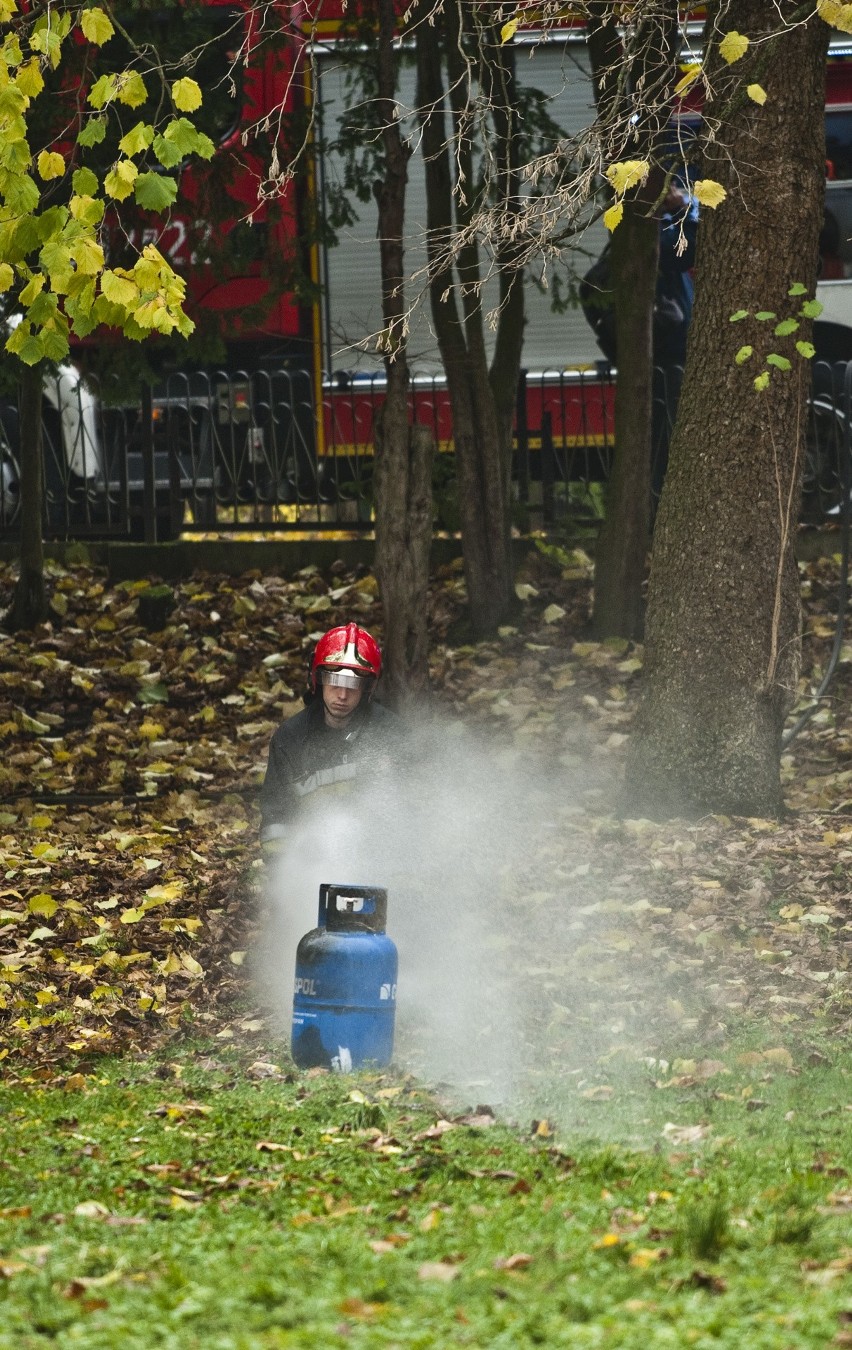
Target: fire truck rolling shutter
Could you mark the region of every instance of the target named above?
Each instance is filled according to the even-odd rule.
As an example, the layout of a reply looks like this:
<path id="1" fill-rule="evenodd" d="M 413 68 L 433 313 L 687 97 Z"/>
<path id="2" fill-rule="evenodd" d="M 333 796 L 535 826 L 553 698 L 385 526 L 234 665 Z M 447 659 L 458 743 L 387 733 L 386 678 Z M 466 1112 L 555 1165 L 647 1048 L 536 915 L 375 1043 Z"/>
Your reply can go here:
<path id="1" fill-rule="evenodd" d="M 324 360 L 331 370 L 375 371 L 381 366 L 369 337 L 381 329 L 380 273 L 375 204 L 354 202 L 359 220 L 338 232 L 338 243 L 327 250 L 324 281 L 328 289 Z M 517 65 L 518 81 L 539 89 L 549 97 L 548 112 L 555 123 L 569 135 L 581 131 L 594 118 L 593 93 L 584 44 L 559 42 L 518 49 Z M 573 306 L 558 314 L 552 308 L 550 291 L 542 291 L 530 278 L 541 273 L 541 264 L 529 267 L 526 288 L 526 322 L 522 363 L 528 370 L 561 369 L 598 360 L 601 356 L 581 309 Z M 318 181 L 340 185 L 343 181 L 343 161 L 334 145 L 346 97 L 343 61 L 331 46 L 320 60 L 319 85 L 324 131 L 328 146 Z M 416 127 L 411 117 L 403 121 L 404 128 L 414 132 L 415 152 L 410 159 L 406 214 L 406 274 L 413 278 L 425 265 L 426 200 L 423 164 L 417 149 Z M 604 246 L 606 232 L 601 224 L 590 227 L 576 248 L 565 250 L 560 261 L 549 261 L 546 274 L 549 284 L 557 274 L 565 291 L 572 270 L 581 277 Z M 441 373 L 440 360 L 432 329 L 426 294 L 412 317 L 409 353 L 413 368 L 420 374 Z M 401 69 L 399 101 L 405 110 L 415 107 L 415 73 L 411 62 Z M 408 283 L 407 300 L 409 304 L 424 292 L 424 278 Z M 497 302 L 497 285 L 488 284 L 483 295 L 486 311 Z"/>

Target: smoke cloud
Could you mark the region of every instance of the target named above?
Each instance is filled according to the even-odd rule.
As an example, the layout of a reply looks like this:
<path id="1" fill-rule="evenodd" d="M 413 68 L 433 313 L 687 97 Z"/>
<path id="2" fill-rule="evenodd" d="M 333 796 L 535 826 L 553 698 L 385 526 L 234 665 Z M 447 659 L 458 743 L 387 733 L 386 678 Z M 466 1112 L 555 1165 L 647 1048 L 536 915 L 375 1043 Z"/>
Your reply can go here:
<path id="1" fill-rule="evenodd" d="M 326 882 L 385 886 L 388 890 L 388 932 L 398 947 L 400 959 L 395 1063 L 429 1081 L 444 1083 L 471 1100 L 511 1104 L 548 1058 L 546 1027 L 552 1022 L 553 996 L 546 977 L 575 940 L 570 921 L 583 887 L 571 875 L 571 821 L 592 801 L 606 797 L 606 776 L 577 770 L 577 753 L 547 754 L 547 767 L 535 752 L 524 753 L 447 720 L 432 719 L 411 731 L 402 759 L 377 781 L 352 793 L 347 785 L 318 792 L 294 826 L 269 874 L 270 926 L 264 937 L 260 968 L 284 1029 L 289 1030 L 296 945 L 315 924 L 319 884 Z M 571 1003 L 571 990 L 559 991 L 563 1007 Z M 558 855 L 562 876 L 553 877 L 552 862 Z"/>

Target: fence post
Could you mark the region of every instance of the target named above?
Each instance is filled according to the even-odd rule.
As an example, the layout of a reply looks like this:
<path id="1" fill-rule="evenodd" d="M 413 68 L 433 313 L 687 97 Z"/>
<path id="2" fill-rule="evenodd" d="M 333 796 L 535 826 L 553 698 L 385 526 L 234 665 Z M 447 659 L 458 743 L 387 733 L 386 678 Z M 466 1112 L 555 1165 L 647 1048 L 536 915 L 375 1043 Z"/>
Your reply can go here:
<path id="1" fill-rule="evenodd" d="M 141 392 L 141 439 L 143 486 L 143 509 L 144 543 L 149 544 L 157 544 L 157 536 L 156 486 L 152 389 L 150 384 L 144 383 Z"/>
<path id="2" fill-rule="evenodd" d="M 518 499 L 520 503 L 527 504 L 529 499 L 529 436 L 527 394 L 527 370 L 521 369 L 518 376 L 516 403 L 516 455 L 515 474 L 518 485 Z"/>
<path id="3" fill-rule="evenodd" d="M 541 422 L 541 468 L 542 490 L 542 512 L 544 524 L 552 524 L 555 518 L 554 502 L 555 462 L 552 429 L 552 413 L 548 410 L 543 412 Z"/>

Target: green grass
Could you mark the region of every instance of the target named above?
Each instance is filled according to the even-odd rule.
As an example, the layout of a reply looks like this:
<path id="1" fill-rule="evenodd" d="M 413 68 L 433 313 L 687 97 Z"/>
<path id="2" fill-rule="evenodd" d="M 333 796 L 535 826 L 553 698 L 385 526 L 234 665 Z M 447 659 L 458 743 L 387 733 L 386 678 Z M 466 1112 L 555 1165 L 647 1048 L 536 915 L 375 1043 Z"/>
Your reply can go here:
<path id="1" fill-rule="evenodd" d="M 252 1350 L 256 1347 L 593 1347 L 782 1350 L 828 1346 L 843 1329 L 851 1249 L 849 1062 L 777 1068 L 754 1081 L 754 1066 L 698 1082 L 655 1088 L 647 1075 L 615 1081 L 611 1097 L 583 1098 L 575 1082 L 551 1094 L 550 1123 L 531 1135 L 532 1112 L 516 1125 L 431 1131 L 441 1113 L 425 1089 L 392 1076 L 249 1078 L 238 1060 L 204 1064 L 205 1048 L 187 1047 L 168 1061 L 106 1061 L 63 1086 L 23 1083 L 0 1088 L 0 1347 L 21 1350 L 45 1346 L 153 1350 L 157 1347 Z M 693 1144 L 663 1131 L 667 1124 L 703 1126 L 703 1137 Z M 622 1105 L 629 1144 L 616 1138 Z"/>

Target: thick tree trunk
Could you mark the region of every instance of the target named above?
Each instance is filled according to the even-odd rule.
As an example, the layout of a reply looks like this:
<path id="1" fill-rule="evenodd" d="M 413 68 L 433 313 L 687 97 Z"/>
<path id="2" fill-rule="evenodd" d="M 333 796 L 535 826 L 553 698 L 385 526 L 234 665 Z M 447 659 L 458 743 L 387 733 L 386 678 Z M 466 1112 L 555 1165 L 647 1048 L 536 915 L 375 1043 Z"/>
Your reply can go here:
<path id="1" fill-rule="evenodd" d="M 758 393 L 752 383 L 767 352 L 785 350 L 771 323 L 729 321 L 739 309 L 775 311 L 781 319 L 797 307 L 787 294 L 792 283 L 815 284 L 824 184 L 823 104 L 827 28 L 813 18 L 764 43 L 754 41 L 779 29 L 779 20 L 798 18 L 795 5 L 771 0 L 739 0 L 727 16 L 753 42 L 743 60 L 712 75 L 717 96 L 711 112 L 721 123 L 702 175 L 722 182 L 730 194 L 717 211 L 705 211 L 700 229 L 696 300 L 678 420 L 655 532 L 647 622 L 646 687 L 627 761 L 627 803 L 644 814 L 695 814 L 709 811 L 772 816 L 781 809 L 779 766 L 783 722 L 795 696 L 800 652 L 798 579 L 793 550 L 809 370 L 786 339 L 793 370 L 773 370 L 769 389 Z M 743 91 L 752 82 L 764 86 L 768 101 L 760 108 Z M 741 345 L 753 344 L 757 354 L 742 368 L 733 359 Z M 807 324 L 794 336 L 807 337 Z"/>
<path id="2" fill-rule="evenodd" d="M 395 19 L 393 0 L 379 0 L 378 92 L 377 109 L 384 153 L 384 179 L 373 189 L 378 203 L 387 398 L 375 428 L 376 570 L 384 612 L 384 686 L 388 701 L 398 707 L 410 702 L 428 683 L 427 605 L 432 521 L 431 471 L 434 445 L 431 433 L 424 427 L 409 427 L 408 372 L 404 318 L 404 250 L 403 237 L 409 148 L 403 143 L 395 113 L 397 73 L 394 49 Z"/>
<path id="3" fill-rule="evenodd" d="M 502 305 L 495 362 L 489 372 L 480 290 L 482 275 L 477 245 L 470 235 L 457 259 L 458 283 L 446 253 L 457 225 L 463 228 L 472 217 L 475 174 L 470 138 L 471 126 L 464 109 L 466 78 L 461 55 L 461 8 L 453 4 L 446 15 L 449 32 L 445 39 L 452 132 L 447 136 L 442 37 L 439 26 L 422 23 L 416 29 L 419 102 L 427 189 L 427 213 L 431 311 L 450 396 L 459 493 L 459 506 L 470 619 L 476 633 L 485 635 L 506 619 L 512 600 L 512 577 L 509 502 L 511 419 L 518 376 L 523 322 L 523 280 L 510 269 L 501 278 Z M 512 111 L 508 106 L 496 120 L 494 153 L 500 159 L 502 195 L 515 193 L 515 170 L 511 161 Z M 465 190 L 454 199 L 450 149 Z M 511 87 L 511 69 L 504 63 L 493 87 Z"/>
<path id="4" fill-rule="evenodd" d="M 43 523 L 44 495 L 42 436 L 42 369 L 40 365 L 22 366 L 19 390 L 21 447 L 20 482 L 21 509 L 20 514 L 20 570 L 6 624 L 11 630 L 30 629 L 46 619 L 48 611 L 44 579 Z"/>

